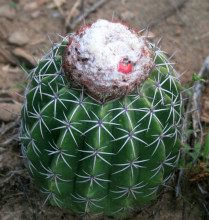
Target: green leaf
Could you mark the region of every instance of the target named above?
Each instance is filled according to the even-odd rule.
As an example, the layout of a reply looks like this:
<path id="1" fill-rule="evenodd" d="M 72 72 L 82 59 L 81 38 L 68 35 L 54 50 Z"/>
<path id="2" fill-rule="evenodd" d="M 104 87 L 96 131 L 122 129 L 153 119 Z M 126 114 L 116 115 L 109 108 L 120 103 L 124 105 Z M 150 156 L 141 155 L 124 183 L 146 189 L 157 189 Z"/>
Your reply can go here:
<path id="1" fill-rule="evenodd" d="M 205 78 L 204 80 L 203 78 L 198 76 L 196 73 L 192 73 L 192 80 L 195 81 L 205 82 Z"/>
<path id="2" fill-rule="evenodd" d="M 196 154 L 199 154 L 201 149 L 201 145 L 200 142 L 197 142 L 194 147 L 194 150 Z"/>
<path id="3" fill-rule="evenodd" d="M 19 82 L 16 84 L 11 85 L 10 88 L 26 88 L 26 86 L 27 86 L 25 82 L 20 82 L 22 81 Z"/>
<path id="4" fill-rule="evenodd" d="M 204 147 L 203 156 L 203 161 L 206 162 L 207 156 L 209 153 L 209 131 L 206 138 L 206 142 Z"/>
<path id="5" fill-rule="evenodd" d="M 178 162 L 178 167 L 180 168 L 184 168 L 184 161 L 185 159 L 184 158 L 180 158 Z"/>
<path id="6" fill-rule="evenodd" d="M 12 8 L 17 9 L 17 5 L 13 2 L 9 2 L 8 5 Z"/>

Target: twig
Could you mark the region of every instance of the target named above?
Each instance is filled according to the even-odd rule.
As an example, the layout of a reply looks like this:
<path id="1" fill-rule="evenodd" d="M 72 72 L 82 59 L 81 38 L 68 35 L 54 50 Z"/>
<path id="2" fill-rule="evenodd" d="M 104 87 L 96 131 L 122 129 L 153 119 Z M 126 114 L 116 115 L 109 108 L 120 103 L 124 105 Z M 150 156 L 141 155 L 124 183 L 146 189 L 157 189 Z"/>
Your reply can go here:
<path id="1" fill-rule="evenodd" d="M 183 124 L 183 133 L 184 135 L 187 131 L 188 127 L 188 122 L 190 121 L 190 117 L 193 123 L 193 129 L 195 130 L 199 129 L 197 128 L 199 127 L 201 131 L 201 144 L 202 142 L 203 134 L 200 119 L 200 105 L 203 91 L 204 87 L 202 82 L 200 81 L 196 81 L 193 87 L 194 92 L 193 96 L 190 96 L 187 106 L 187 113 L 192 107 L 198 109 L 191 114 L 193 115 L 187 114 L 185 114 L 185 116 Z M 206 78 L 209 76 L 209 55 L 205 60 L 197 77 Z M 178 196 L 180 192 L 181 188 L 181 182 L 183 174 L 183 169 L 181 169 L 181 170 L 179 173 L 178 180 L 176 188 L 176 196 Z M 188 140 L 183 134 L 183 138 L 182 142 L 184 146 Z M 183 154 L 182 157 L 185 158 L 185 152 L 181 153 Z M 195 161 L 191 162 L 194 163 L 194 162 Z"/>
<path id="2" fill-rule="evenodd" d="M 206 205 L 202 202 L 201 202 L 203 206 L 204 207 L 207 214 L 208 216 L 209 214 L 209 210 Z"/>
<path id="3" fill-rule="evenodd" d="M 183 25 L 185 23 L 180 13 L 180 11 L 176 4 L 176 1 L 175 3 L 176 0 L 173 0 L 171 1 L 174 8 L 175 8 L 176 12 L 180 19 Z"/>
<path id="4" fill-rule="evenodd" d="M 2 153 L 6 151 L 7 151 L 7 149 L 2 147 L 0 147 L 0 153 Z"/>
<path id="5" fill-rule="evenodd" d="M 21 170 L 17 170 L 11 171 L 4 177 L 4 182 L 7 183 L 9 182 L 11 178 L 12 178 L 16 175 L 20 176 L 24 174 L 25 173 L 27 173 L 27 170 L 25 169 Z"/>
<path id="6" fill-rule="evenodd" d="M 19 175 L 18 177 L 18 182 L 19 182 L 23 192 L 24 192 L 24 194 L 27 200 L 30 204 L 31 208 L 32 206 L 31 202 L 27 194 L 26 188 L 25 188 L 23 183 Z"/>
<path id="7" fill-rule="evenodd" d="M 196 40 L 198 40 L 203 39 L 209 36 L 209 31 L 207 32 L 202 35 L 198 37 L 193 38 Z"/>
<path id="8" fill-rule="evenodd" d="M 12 129 L 18 125 L 18 122 L 17 121 L 13 121 L 9 123 L 5 125 L 6 124 L 2 124 L 1 128 L 0 129 L 0 137 L 1 137 L 11 129 Z"/>
<path id="9" fill-rule="evenodd" d="M 7 97 L 8 98 L 1 98 L 0 96 L 0 103 L 17 103 L 17 101 L 15 99 Z"/>
<path id="10" fill-rule="evenodd" d="M 54 3 L 62 17 L 66 16 L 64 14 L 64 12 L 61 7 L 56 0 L 55 2 L 54 0 Z"/>
<path id="11" fill-rule="evenodd" d="M 65 21 L 65 27 L 67 27 L 69 23 L 70 23 L 74 13 L 81 3 L 81 0 L 77 0 L 74 4 L 67 17 Z"/>
<path id="12" fill-rule="evenodd" d="M 189 114 L 185 114 L 184 116 L 182 132 L 183 133 L 182 136 L 182 142 L 183 146 L 186 145 L 187 141 L 186 134 L 185 136 L 186 132 L 187 132 L 189 119 L 191 118 L 191 115 Z M 177 198 L 180 194 L 181 190 L 181 183 L 184 171 L 183 167 L 181 170 L 180 168 L 180 171 L 178 175 L 177 186 L 175 187 L 176 191 L 176 196 Z M 192 101 L 191 98 L 191 96 L 188 101 L 187 108 L 186 107 L 186 112 L 188 112 L 191 108 Z M 185 154 L 184 150 L 181 154 L 181 157 L 184 158 L 185 158 Z M 183 166 L 184 168 L 185 166 L 185 161 L 184 159 Z"/>
<path id="13" fill-rule="evenodd" d="M 96 9 L 100 7 L 108 1 L 111 1 L 109 0 L 100 0 L 98 1 L 88 9 L 86 9 L 73 19 L 71 23 L 69 24 L 69 28 L 72 29 L 74 29 L 77 24 L 79 23 L 91 13 L 96 10 Z"/>
<path id="14" fill-rule="evenodd" d="M 158 16 L 150 22 L 149 22 L 147 26 L 150 28 L 152 27 L 161 21 L 169 17 L 175 13 L 179 13 L 179 11 L 185 4 L 188 0 L 184 0 L 182 1 L 178 4 L 174 6 L 170 9 L 165 11 L 166 12 L 160 13 L 162 14 Z"/>
<path id="15" fill-rule="evenodd" d="M 10 50 L 7 50 L 0 46 L 0 54 L 5 58 L 7 62 L 12 64 L 13 65 L 17 65 L 18 63 L 17 59 L 13 57 L 10 53 L 11 52 L 7 52 Z"/>
<path id="16" fill-rule="evenodd" d="M 175 189 L 176 193 L 176 197 L 178 197 L 180 195 L 181 191 L 181 184 L 183 173 L 183 169 L 180 169 L 180 171 L 178 177 L 177 186 L 175 187 L 176 191 Z"/>
<path id="17" fill-rule="evenodd" d="M 85 9 L 85 0 L 82 0 L 81 5 L 81 12 L 83 13 Z"/>
<path id="18" fill-rule="evenodd" d="M 17 133 L 12 136 L 9 137 L 11 138 L 9 138 L 5 141 L 2 143 L 0 143 L 0 146 L 4 146 L 9 144 L 13 142 L 13 141 L 18 139 L 19 134 Z"/>
<path id="19" fill-rule="evenodd" d="M 199 81 L 196 81 L 194 85 L 194 93 L 192 98 L 192 102 L 193 108 L 197 108 L 197 111 L 193 112 L 192 116 L 193 128 L 195 133 L 194 134 L 196 138 L 197 136 L 196 131 L 197 131 L 199 127 L 201 131 L 201 143 L 202 145 L 203 138 L 203 134 L 202 127 L 200 119 L 201 105 L 202 94 L 204 89 L 204 85 L 203 82 Z M 198 75 L 198 77 L 205 79 L 209 76 L 209 55 L 205 60 L 203 65 Z"/>

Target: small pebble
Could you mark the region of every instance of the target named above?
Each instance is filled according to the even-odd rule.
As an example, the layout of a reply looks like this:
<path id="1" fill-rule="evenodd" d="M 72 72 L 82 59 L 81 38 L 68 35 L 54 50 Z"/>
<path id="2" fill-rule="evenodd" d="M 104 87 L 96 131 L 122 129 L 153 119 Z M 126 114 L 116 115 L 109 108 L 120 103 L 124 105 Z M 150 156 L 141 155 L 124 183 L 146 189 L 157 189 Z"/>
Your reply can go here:
<path id="1" fill-rule="evenodd" d="M 8 5 L 6 4 L 7 5 L 0 6 L 0 17 L 5 17 L 11 19 L 13 19 L 14 18 L 16 14 L 16 10 Z"/>
<path id="2" fill-rule="evenodd" d="M 40 15 L 40 11 L 36 10 L 38 11 L 35 11 L 30 14 L 32 18 L 36 18 Z"/>
<path id="3" fill-rule="evenodd" d="M 1 103 L 0 108 L 0 120 L 7 122 L 10 121 L 15 120 L 20 113 L 21 113 L 22 105 L 21 103 Z"/>
<path id="4" fill-rule="evenodd" d="M 122 20 L 127 21 L 128 21 L 134 18 L 134 14 L 133 13 L 129 11 L 126 11 L 122 13 L 121 12 L 120 16 Z"/>
<path id="5" fill-rule="evenodd" d="M 57 18 L 61 17 L 60 13 L 58 12 L 60 11 L 54 10 L 52 12 L 52 17 Z"/>
<path id="6" fill-rule="evenodd" d="M 29 39 L 27 35 L 23 33 L 19 32 L 15 32 L 13 33 L 9 36 L 8 41 L 9 43 L 14 44 L 20 46 L 27 44 L 29 41 Z"/>
<path id="7" fill-rule="evenodd" d="M 38 6 L 38 1 L 36 2 L 35 0 L 34 2 L 28 3 L 24 5 L 24 10 L 29 12 L 33 11 L 37 9 L 39 5 Z"/>

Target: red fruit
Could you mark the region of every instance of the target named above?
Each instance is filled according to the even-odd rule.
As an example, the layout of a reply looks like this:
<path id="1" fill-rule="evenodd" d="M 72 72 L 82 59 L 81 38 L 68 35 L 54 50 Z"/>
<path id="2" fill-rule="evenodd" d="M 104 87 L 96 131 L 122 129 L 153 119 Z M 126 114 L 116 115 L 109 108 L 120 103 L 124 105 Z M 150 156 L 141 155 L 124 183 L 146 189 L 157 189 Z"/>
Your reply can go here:
<path id="1" fill-rule="evenodd" d="M 126 74 L 131 72 L 132 70 L 132 64 L 130 63 L 125 63 L 122 61 L 120 61 L 118 67 L 118 71 Z"/>

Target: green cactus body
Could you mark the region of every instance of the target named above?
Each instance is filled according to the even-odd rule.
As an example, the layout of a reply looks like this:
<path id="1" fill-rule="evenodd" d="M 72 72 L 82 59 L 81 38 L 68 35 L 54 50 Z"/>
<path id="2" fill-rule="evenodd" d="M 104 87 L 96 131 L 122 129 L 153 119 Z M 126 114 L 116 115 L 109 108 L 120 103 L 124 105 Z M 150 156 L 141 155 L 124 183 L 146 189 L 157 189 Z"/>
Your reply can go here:
<path id="1" fill-rule="evenodd" d="M 181 143 L 182 103 L 180 84 L 173 68 L 168 62 L 164 54 L 150 43 L 155 63 L 155 67 L 144 83 L 138 88 L 136 92 L 125 96 L 115 101 L 102 104 L 85 95 L 83 90 L 70 89 L 62 68 L 62 55 L 67 43 L 63 40 L 62 44 L 57 44 L 41 59 L 36 68 L 32 70 L 30 76 L 31 80 L 26 90 L 26 97 L 22 112 L 22 124 L 21 128 L 22 152 L 26 159 L 27 166 L 35 182 L 47 196 L 51 203 L 65 209 L 69 209 L 78 214 L 103 214 L 118 217 L 126 216 L 133 207 L 146 205 L 148 201 L 155 199 L 158 191 L 170 178 L 178 160 Z"/>

